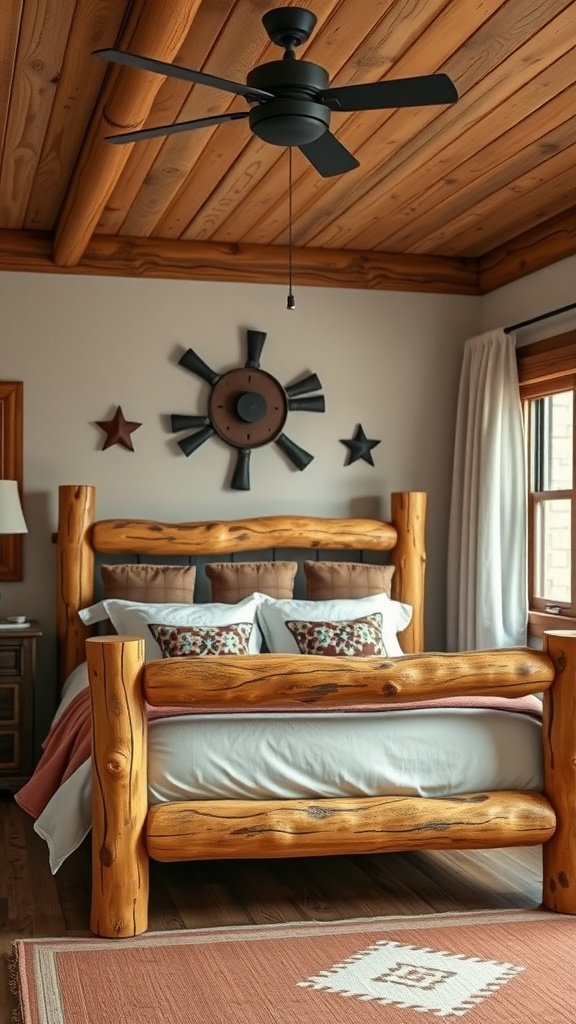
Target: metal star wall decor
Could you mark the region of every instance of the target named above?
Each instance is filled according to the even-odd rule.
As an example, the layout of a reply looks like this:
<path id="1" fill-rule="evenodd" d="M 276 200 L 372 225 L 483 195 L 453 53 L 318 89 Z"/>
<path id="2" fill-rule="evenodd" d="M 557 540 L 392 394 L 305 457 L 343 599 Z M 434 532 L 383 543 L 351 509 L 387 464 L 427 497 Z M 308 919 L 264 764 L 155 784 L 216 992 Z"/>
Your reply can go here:
<path id="1" fill-rule="evenodd" d="M 179 360 L 179 364 L 206 381 L 211 387 L 207 414 L 196 416 L 177 414 L 171 415 L 171 428 L 174 433 L 199 428 L 177 442 L 184 455 L 189 456 L 210 438 L 216 436 L 237 450 L 237 459 L 230 486 L 237 490 L 250 490 L 250 459 L 252 450 L 273 441 L 298 470 L 304 470 L 314 457 L 290 439 L 283 430 L 289 411 L 325 412 L 325 396 L 310 394 L 323 387 L 316 374 L 311 374 L 291 385 L 284 387 L 272 376 L 260 368 L 260 359 L 266 338 L 265 332 L 247 329 L 247 358 L 244 366 L 218 375 L 192 349 L 188 349 Z"/>
<path id="2" fill-rule="evenodd" d="M 358 460 L 361 459 L 373 466 L 374 466 L 371 450 L 379 444 L 380 440 L 371 439 L 367 438 L 361 425 L 358 425 L 354 437 L 350 439 L 341 439 L 341 443 L 349 449 L 348 459 L 345 465 L 349 465 Z"/>
<path id="3" fill-rule="evenodd" d="M 129 450 L 134 451 L 131 434 L 143 424 L 126 420 L 119 405 L 115 414 L 110 420 L 104 421 L 97 421 L 97 425 L 106 432 L 107 436 L 100 450 L 104 450 L 114 445 L 120 445 Z"/>

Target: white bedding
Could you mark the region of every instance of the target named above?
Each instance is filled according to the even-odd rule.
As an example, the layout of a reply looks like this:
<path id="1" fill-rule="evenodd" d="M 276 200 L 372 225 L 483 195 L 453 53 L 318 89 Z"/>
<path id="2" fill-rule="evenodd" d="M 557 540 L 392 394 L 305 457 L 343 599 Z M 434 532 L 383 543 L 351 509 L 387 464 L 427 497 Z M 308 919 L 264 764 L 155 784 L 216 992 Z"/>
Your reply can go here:
<path id="1" fill-rule="evenodd" d="M 376 795 L 404 795 L 443 796 L 497 789 L 542 789 L 541 754 L 541 727 L 538 720 L 527 715 L 485 709 L 431 708 L 378 714 L 332 713 L 307 715 L 302 713 L 199 715 L 154 720 L 149 726 L 149 800 L 151 804 L 168 800 L 228 798 L 292 798 Z M 82 842 L 90 827 L 90 762 L 86 761 L 57 791 L 33 826 L 48 844 L 52 872 L 56 872 L 68 855 Z M 81 665 L 70 678 L 58 714 L 87 683 L 86 667 Z"/>

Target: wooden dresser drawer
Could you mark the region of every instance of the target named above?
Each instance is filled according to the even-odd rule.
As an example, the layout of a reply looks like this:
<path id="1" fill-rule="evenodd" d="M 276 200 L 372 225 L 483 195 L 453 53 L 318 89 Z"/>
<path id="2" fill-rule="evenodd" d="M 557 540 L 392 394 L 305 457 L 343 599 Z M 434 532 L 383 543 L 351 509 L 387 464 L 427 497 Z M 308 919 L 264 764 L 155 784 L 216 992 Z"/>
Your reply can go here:
<path id="1" fill-rule="evenodd" d="M 0 789 L 17 790 L 26 782 L 32 773 L 34 765 L 34 690 L 36 643 L 41 634 L 38 623 L 32 622 L 27 626 L 19 629 L 3 627 L 0 631 Z"/>
<path id="2" fill-rule="evenodd" d="M 20 687 L 14 683 L 10 684 L 0 682 L 0 727 L 19 724 L 20 718 Z"/>
<path id="3" fill-rule="evenodd" d="M 19 643 L 2 643 L 0 640 L 0 679 L 7 677 L 22 677 L 22 645 Z"/>

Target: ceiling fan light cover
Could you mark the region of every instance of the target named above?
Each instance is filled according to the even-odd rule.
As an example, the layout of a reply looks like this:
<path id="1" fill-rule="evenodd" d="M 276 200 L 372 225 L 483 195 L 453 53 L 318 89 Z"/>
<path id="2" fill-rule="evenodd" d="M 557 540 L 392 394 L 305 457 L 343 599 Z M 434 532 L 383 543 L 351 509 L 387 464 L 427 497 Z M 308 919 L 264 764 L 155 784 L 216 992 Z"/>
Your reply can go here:
<path id="1" fill-rule="evenodd" d="M 302 146 L 317 140 L 330 128 L 330 110 L 319 102 L 291 99 L 269 101 L 251 109 L 249 113 L 249 122 L 251 130 L 265 142 L 283 147 Z"/>

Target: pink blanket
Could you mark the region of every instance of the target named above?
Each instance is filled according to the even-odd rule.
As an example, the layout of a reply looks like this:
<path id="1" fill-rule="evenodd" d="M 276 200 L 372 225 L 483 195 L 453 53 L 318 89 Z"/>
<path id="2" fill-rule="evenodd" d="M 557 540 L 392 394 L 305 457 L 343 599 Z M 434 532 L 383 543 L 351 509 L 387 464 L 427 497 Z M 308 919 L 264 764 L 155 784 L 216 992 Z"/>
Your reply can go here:
<path id="1" fill-rule="evenodd" d="M 43 745 L 43 753 L 31 779 L 18 791 L 15 798 L 20 807 L 36 819 L 40 815 L 58 788 L 91 754 L 91 714 L 90 693 L 87 688 L 75 697 L 52 727 Z M 410 703 L 337 707 L 329 709 L 335 712 L 370 713 L 439 707 L 444 708 L 482 708 L 526 714 L 540 719 L 542 705 L 536 697 L 529 696 L 521 698 L 479 697 L 456 697 Z M 178 715 L 214 713 L 214 708 L 155 708 L 148 706 L 148 721 Z M 295 708 L 283 709 L 277 707 L 258 710 L 267 713 L 288 710 L 292 712 Z M 302 713 L 313 714 L 307 707 Z M 255 708 L 248 708 L 252 713 Z"/>

